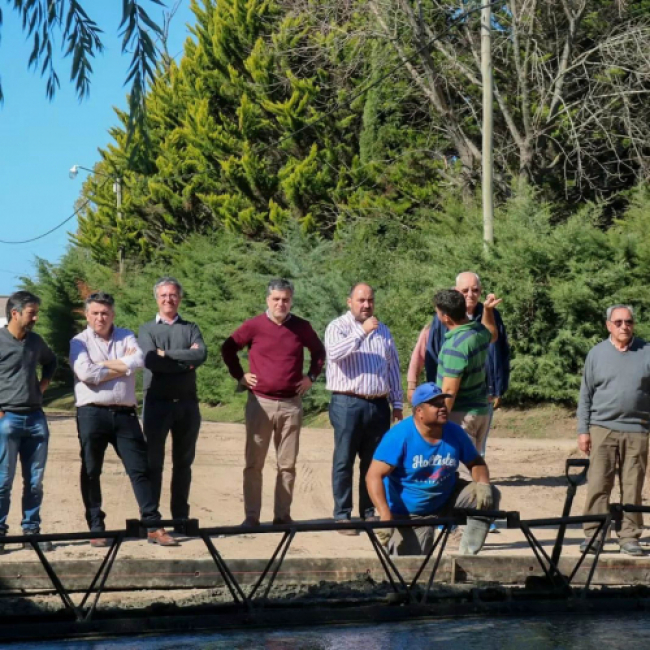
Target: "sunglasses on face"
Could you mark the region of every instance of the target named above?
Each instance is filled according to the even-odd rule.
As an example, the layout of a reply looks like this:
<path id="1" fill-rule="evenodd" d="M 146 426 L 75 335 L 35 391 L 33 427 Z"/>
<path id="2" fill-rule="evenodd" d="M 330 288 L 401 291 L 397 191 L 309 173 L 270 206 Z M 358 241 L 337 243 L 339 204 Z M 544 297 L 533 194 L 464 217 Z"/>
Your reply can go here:
<path id="1" fill-rule="evenodd" d="M 615 327 L 620 328 L 624 324 L 629 327 L 632 327 L 634 324 L 634 320 L 630 319 L 626 319 L 624 320 L 618 320 L 610 321 Z"/>

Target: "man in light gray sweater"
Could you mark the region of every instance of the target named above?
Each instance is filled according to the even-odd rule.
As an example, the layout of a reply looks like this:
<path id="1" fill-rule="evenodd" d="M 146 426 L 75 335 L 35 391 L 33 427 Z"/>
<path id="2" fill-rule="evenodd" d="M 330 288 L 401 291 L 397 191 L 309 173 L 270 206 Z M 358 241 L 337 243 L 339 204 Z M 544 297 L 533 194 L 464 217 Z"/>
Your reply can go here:
<path id="1" fill-rule="evenodd" d="M 646 471 L 648 452 L 648 432 L 650 428 L 650 344 L 634 336 L 634 317 L 632 307 L 624 305 L 615 305 L 607 309 L 607 328 L 611 336 L 590 350 L 585 363 L 578 409 L 578 447 L 591 458 L 584 515 L 605 514 L 609 511 L 610 496 L 614 483 L 617 464 L 622 493 L 622 503 L 640 505 L 642 489 Z M 625 513 L 619 533 L 620 552 L 635 556 L 644 554 L 638 542 L 642 532 L 643 522 L 641 513 Z M 598 527 L 597 523 L 584 524 L 585 535 L 589 539 Z M 589 544 L 585 541 L 581 547 L 583 551 Z M 596 541 L 590 551 L 596 552 Z"/>

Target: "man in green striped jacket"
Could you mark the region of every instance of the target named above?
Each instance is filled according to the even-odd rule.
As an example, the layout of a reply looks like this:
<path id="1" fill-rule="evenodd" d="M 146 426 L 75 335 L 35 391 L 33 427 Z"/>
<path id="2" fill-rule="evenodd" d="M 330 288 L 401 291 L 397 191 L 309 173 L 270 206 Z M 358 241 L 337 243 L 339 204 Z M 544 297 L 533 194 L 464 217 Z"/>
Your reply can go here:
<path id="1" fill-rule="evenodd" d="M 484 310 L 481 323 L 472 321 L 467 316 L 465 298 L 461 293 L 455 290 L 442 290 L 435 295 L 436 311 L 438 318 L 448 329 L 444 343 L 439 353 L 437 383 L 444 392 L 453 396 L 446 399 L 449 416 L 449 420 L 461 426 L 471 438 L 477 449 L 483 449 L 490 422 L 488 403 L 488 390 L 485 368 L 489 345 L 499 338 L 494 316 L 494 308 L 502 301 L 490 293 L 486 298 L 484 304 Z"/>

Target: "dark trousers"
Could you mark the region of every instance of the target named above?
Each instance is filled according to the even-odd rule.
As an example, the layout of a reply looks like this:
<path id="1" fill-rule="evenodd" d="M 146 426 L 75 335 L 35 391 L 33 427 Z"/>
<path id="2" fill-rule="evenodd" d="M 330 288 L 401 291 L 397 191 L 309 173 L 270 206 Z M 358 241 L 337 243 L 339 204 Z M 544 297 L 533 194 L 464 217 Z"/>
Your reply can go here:
<path id="1" fill-rule="evenodd" d="M 147 395 L 144 402 L 143 417 L 144 434 L 146 439 L 153 497 L 159 506 L 161 492 L 166 440 L 170 430 L 172 441 L 171 517 L 175 519 L 189 519 L 190 508 L 188 503 L 191 483 L 191 468 L 194 460 L 201 419 L 198 402 L 194 400 L 160 400 Z"/>
<path id="2" fill-rule="evenodd" d="M 100 480 L 106 448 L 110 443 L 122 461 L 132 486 L 140 511 L 141 518 L 149 527 L 156 528 L 161 518 L 156 502 L 153 496 L 148 467 L 146 445 L 135 409 L 131 410 L 120 410 L 91 406 L 85 406 L 77 408 L 77 420 L 78 434 L 81 446 L 81 491 L 85 509 L 86 520 L 91 531 L 104 531 L 105 514 L 102 510 L 102 497 Z"/>
<path id="3" fill-rule="evenodd" d="M 352 497 L 353 470 L 357 455 L 360 460 L 359 493 L 359 511 L 362 518 L 374 515 L 374 507 L 367 491 L 365 478 L 377 445 L 390 426 L 390 408 L 386 398 L 372 399 L 368 400 L 345 395 L 333 394 L 329 407 L 329 417 L 334 430 L 335 442 L 333 459 L 332 482 L 334 501 L 334 516 L 336 520 L 351 518 L 353 502 Z"/>

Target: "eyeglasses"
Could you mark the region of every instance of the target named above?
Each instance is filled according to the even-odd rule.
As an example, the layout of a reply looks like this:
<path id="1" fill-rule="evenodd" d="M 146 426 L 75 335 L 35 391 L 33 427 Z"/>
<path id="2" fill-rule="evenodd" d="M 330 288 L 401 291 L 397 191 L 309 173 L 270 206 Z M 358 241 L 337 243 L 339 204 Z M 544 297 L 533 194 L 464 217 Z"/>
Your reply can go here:
<path id="1" fill-rule="evenodd" d="M 615 327 L 620 328 L 624 324 L 629 327 L 631 327 L 635 324 L 633 319 L 626 319 L 624 320 L 620 320 L 610 321 Z"/>
<path id="2" fill-rule="evenodd" d="M 86 304 L 93 302 L 106 305 L 112 307 L 114 304 L 114 298 L 109 294 L 102 292 L 97 292 L 89 295 L 86 300 Z"/>

